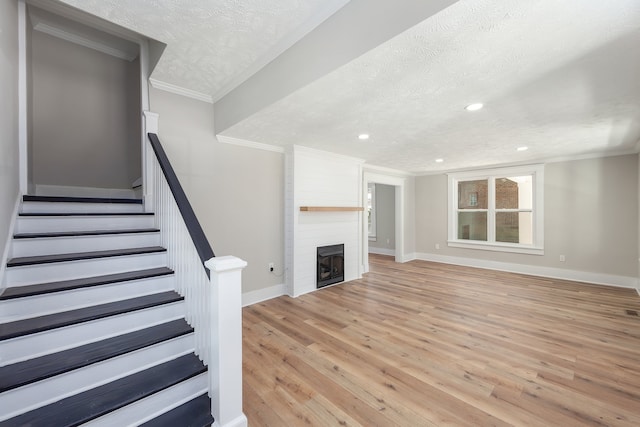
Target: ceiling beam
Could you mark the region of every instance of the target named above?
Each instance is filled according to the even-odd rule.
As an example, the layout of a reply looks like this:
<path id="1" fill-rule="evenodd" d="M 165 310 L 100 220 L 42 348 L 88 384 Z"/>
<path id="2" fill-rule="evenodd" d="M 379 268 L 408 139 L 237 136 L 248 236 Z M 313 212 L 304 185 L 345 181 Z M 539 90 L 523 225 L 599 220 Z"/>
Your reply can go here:
<path id="1" fill-rule="evenodd" d="M 216 133 L 221 133 L 248 117 L 349 62 L 406 30 L 432 16 L 456 2 L 458 0 L 433 0 L 427 1 L 405 0 L 351 0 L 350 2 L 287 50 L 214 104 L 214 117 Z"/>

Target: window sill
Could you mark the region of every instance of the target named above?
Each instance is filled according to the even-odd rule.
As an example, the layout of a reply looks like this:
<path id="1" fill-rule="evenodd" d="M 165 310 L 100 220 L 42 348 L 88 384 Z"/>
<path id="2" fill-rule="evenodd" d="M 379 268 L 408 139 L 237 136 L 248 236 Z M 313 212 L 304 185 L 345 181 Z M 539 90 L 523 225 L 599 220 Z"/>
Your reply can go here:
<path id="1" fill-rule="evenodd" d="M 470 241 L 464 241 L 455 240 L 451 241 L 448 241 L 448 246 L 451 247 L 491 251 L 517 253 L 535 255 L 544 255 L 544 248 L 527 245 L 521 245 L 493 243 Z"/>

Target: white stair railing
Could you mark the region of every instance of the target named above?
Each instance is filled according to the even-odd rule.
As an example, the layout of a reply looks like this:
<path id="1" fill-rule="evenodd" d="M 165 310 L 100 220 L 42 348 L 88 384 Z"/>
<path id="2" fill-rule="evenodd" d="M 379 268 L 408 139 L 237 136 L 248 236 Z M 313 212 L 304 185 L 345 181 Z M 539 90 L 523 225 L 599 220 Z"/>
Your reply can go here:
<path id="1" fill-rule="evenodd" d="M 194 328 L 195 340 L 195 352 L 209 370 L 209 393 L 212 403 L 212 413 L 216 426 L 242 427 L 248 424 L 242 409 L 242 332 L 241 271 L 247 265 L 245 261 L 232 256 L 216 257 L 177 178 L 156 134 L 148 133 L 149 143 L 145 148 L 146 175 L 151 181 L 153 197 L 145 198 L 152 204 L 160 234 L 162 245 L 167 249 L 168 265 L 175 272 L 177 292 L 185 298 L 186 320 Z"/>

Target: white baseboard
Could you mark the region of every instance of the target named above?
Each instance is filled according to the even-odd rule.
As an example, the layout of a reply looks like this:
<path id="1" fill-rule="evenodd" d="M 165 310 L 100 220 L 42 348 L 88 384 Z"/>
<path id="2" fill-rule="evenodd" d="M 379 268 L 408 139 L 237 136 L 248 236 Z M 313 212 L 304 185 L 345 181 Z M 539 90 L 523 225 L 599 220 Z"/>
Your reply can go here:
<path id="1" fill-rule="evenodd" d="M 623 276 L 581 271 L 539 266 L 483 260 L 470 258 L 441 255 L 426 253 L 416 253 L 415 259 L 436 262 L 495 270 L 565 280 L 618 287 L 637 289 L 638 283 L 638 279 L 634 277 Z"/>
<path id="2" fill-rule="evenodd" d="M 45 185 L 35 184 L 35 195 L 44 196 L 55 196 L 78 197 L 93 197 L 116 198 L 135 198 L 135 191 L 131 189 L 98 188 L 88 187 L 62 186 L 54 185 Z"/>
<path id="3" fill-rule="evenodd" d="M 402 261 L 403 263 L 406 262 L 412 261 L 418 259 L 417 254 L 415 253 L 409 253 L 404 255 Z"/>
<path id="4" fill-rule="evenodd" d="M 368 252 L 371 254 L 385 255 L 390 256 L 395 256 L 396 252 L 395 249 L 381 248 L 369 246 Z"/>
<path id="5" fill-rule="evenodd" d="M 242 306 L 245 307 L 257 303 L 281 296 L 287 294 L 285 283 L 276 285 L 261 289 L 244 293 L 242 295 Z"/>
<path id="6" fill-rule="evenodd" d="M 0 266 L 0 296 L 6 288 L 6 265 L 8 260 L 11 255 L 12 244 L 15 227 L 22 198 L 22 194 L 18 194 L 14 207 L 5 243 L 1 261 Z"/>

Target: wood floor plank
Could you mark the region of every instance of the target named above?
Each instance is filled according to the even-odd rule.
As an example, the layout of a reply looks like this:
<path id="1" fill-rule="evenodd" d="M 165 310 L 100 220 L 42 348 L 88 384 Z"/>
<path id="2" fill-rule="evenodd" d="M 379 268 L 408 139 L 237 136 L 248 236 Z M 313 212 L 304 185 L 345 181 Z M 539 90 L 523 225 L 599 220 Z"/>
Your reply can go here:
<path id="1" fill-rule="evenodd" d="M 504 426 L 640 426 L 640 317 L 626 313 L 640 310 L 640 297 L 632 290 L 420 261 L 398 264 L 390 257 L 371 255 L 371 271 L 360 280 L 333 286 L 297 298 L 281 297 L 243 308 L 245 412 L 251 426 L 341 426 Z"/>

